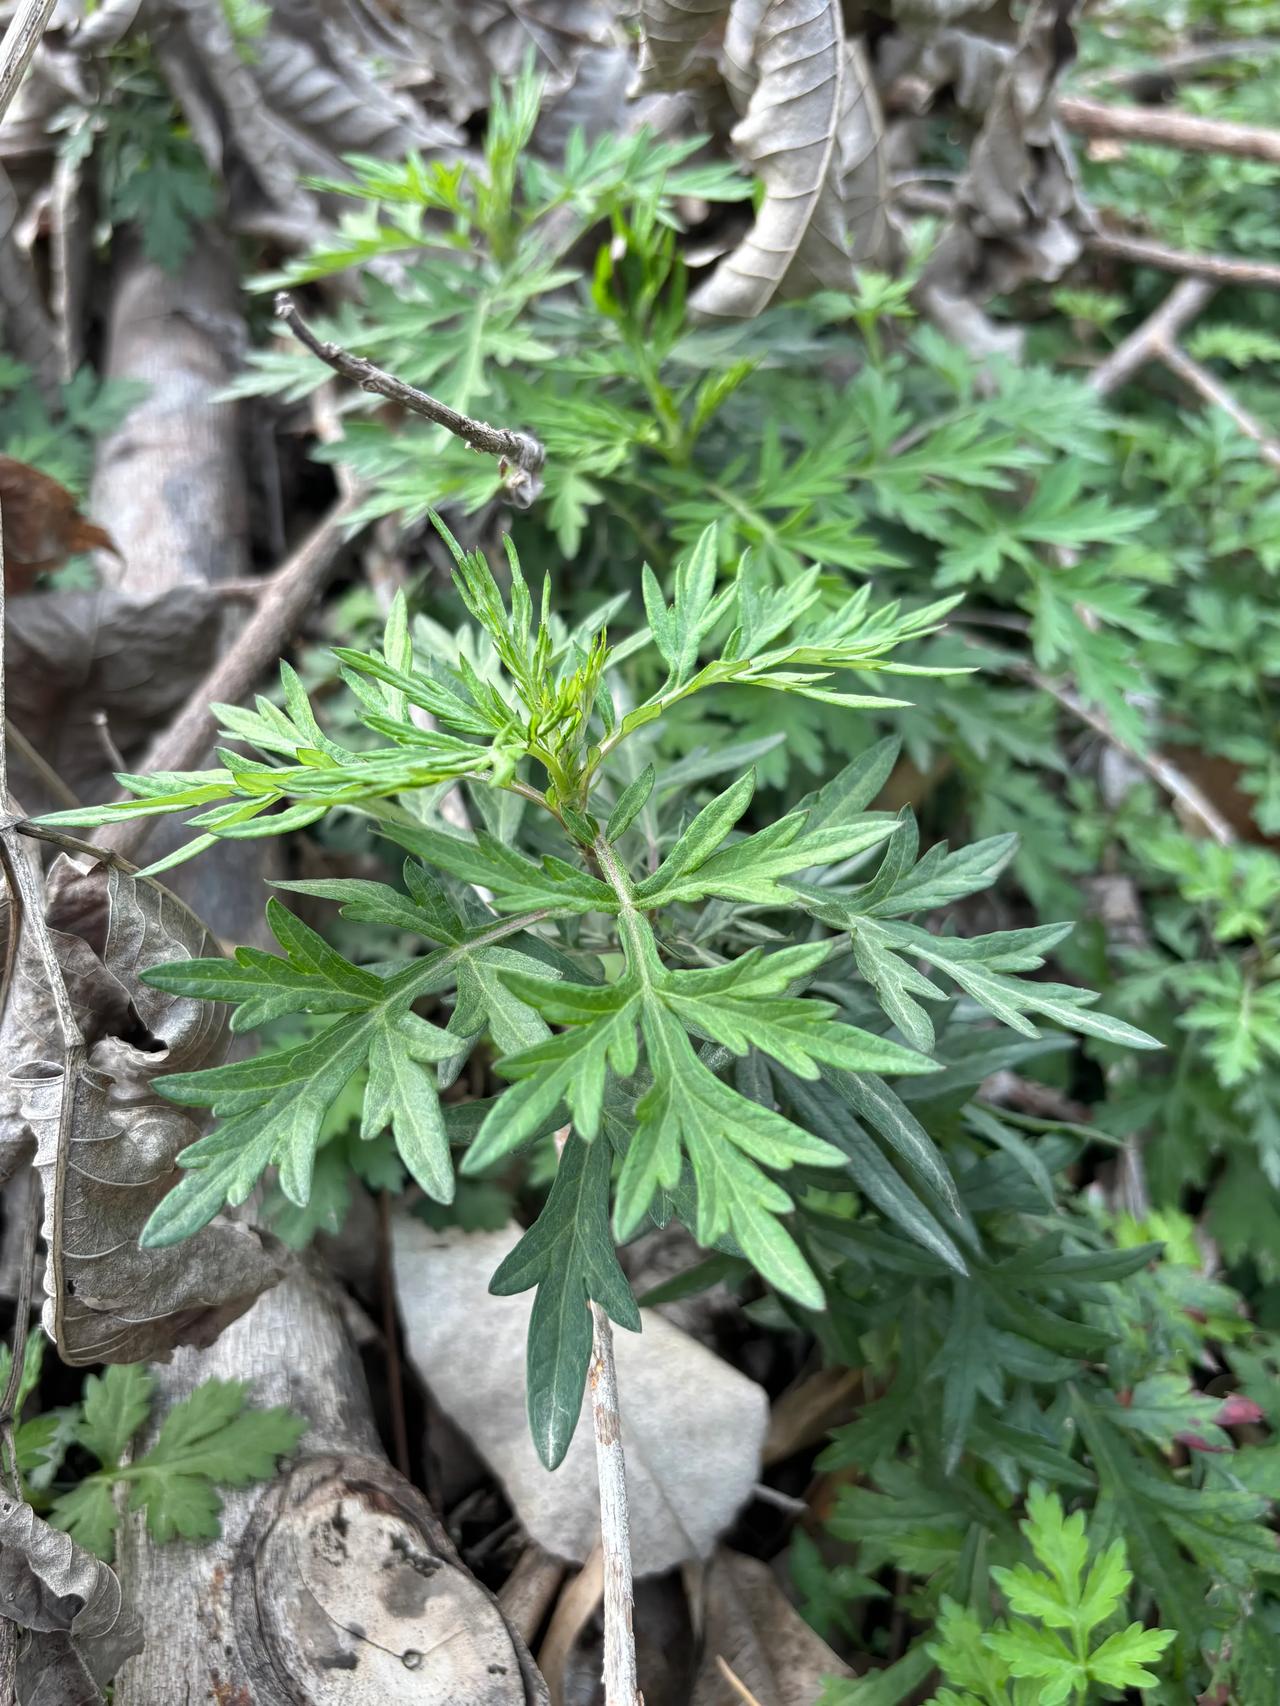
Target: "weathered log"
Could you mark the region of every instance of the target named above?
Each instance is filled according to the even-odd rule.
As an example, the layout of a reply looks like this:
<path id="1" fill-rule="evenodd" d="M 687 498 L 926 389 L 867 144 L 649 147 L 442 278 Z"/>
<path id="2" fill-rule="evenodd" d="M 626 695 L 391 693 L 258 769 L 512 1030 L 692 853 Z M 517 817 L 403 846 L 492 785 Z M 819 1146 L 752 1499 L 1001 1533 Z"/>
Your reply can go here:
<path id="1" fill-rule="evenodd" d="M 166 1405 L 209 1377 L 251 1379 L 255 1403 L 286 1403 L 310 1422 L 300 1458 L 272 1483 L 233 1492 L 226 1497 L 220 1541 L 153 1547 L 136 1519 L 127 1526 L 120 1564 L 144 1619 L 148 1645 L 119 1674 L 115 1706 L 210 1700 L 231 1706 L 392 1706 L 445 1701 L 457 1706 L 519 1706 L 547 1699 L 527 1650 L 490 1594 L 469 1575 L 423 1496 L 389 1466 L 379 1446 L 358 1361 L 349 1346 L 336 1304 L 301 1265 L 295 1276 L 265 1296 L 208 1351 L 178 1351 L 170 1367 L 157 1371 Z"/>
<path id="2" fill-rule="evenodd" d="M 244 341 L 232 258 L 218 241 L 202 235 L 181 275 L 174 276 L 136 255 L 126 257 L 116 272 L 109 315 L 106 376 L 140 382 L 148 388 L 122 423 L 99 447 L 89 513 L 104 517 L 124 559 L 128 589 L 139 598 L 183 580 L 216 581 L 243 577 L 248 570 L 246 505 L 234 405 L 214 401 L 233 373 L 238 346 Z"/>
<path id="3" fill-rule="evenodd" d="M 118 428 L 99 446 L 90 511 L 106 518 L 124 562 L 119 585 L 132 596 L 146 598 L 190 584 L 205 586 L 242 578 L 248 571 L 247 500 L 235 405 L 216 400 L 230 378 L 245 337 L 232 255 L 215 235 L 202 235 L 182 273 L 172 276 L 135 253 L 125 257 L 116 272 L 109 316 L 106 370 L 109 377 L 141 382 L 147 389 Z M 264 843 L 213 848 L 196 867 L 179 867 L 166 880 L 224 942 L 251 942 L 262 935 Z M 157 859 L 192 834 L 181 825 L 166 823 L 152 837 L 146 857 Z M 209 666 L 217 653 L 217 630 L 210 635 Z M 143 742 L 129 761 L 144 762 Z"/>

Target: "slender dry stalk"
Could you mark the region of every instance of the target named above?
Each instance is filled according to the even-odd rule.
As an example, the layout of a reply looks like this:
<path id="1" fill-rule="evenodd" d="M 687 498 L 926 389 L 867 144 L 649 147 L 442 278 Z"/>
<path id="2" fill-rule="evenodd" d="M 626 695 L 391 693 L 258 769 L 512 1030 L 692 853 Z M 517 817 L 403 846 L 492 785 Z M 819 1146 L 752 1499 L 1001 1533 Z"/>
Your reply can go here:
<path id="1" fill-rule="evenodd" d="M 1227 388 L 1206 368 L 1192 358 L 1176 342 L 1168 341 L 1154 351 L 1157 359 L 1209 404 L 1225 413 L 1241 432 L 1258 444 L 1260 457 L 1272 467 L 1280 470 L 1280 443 L 1272 436 L 1267 427 L 1242 406 Z"/>
<path id="2" fill-rule="evenodd" d="M 717 1654 L 716 1664 L 723 1678 L 743 1703 L 743 1706 L 763 1706 L 758 1698 L 736 1674 L 723 1655 Z"/>
<path id="3" fill-rule="evenodd" d="M 1208 279 L 1220 284 L 1280 289 L 1280 264 L 1221 254 L 1179 249 L 1136 234 L 1103 229 L 1082 234 L 1086 251 L 1181 275 Z M 945 217 L 953 207 L 953 195 L 906 178 L 896 181 L 893 192 L 896 200 L 909 211 Z"/>
<path id="4" fill-rule="evenodd" d="M 1154 312 L 1090 374 L 1090 385 L 1101 395 L 1108 395 L 1125 383 L 1145 364 L 1156 357 L 1176 339 L 1178 332 L 1202 311 L 1215 293 L 1215 285 L 1209 279 L 1190 277 L 1177 285 Z"/>
<path id="5" fill-rule="evenodd" d="M 56 0 L 21 0 L 0 43 L 0 121 L 4 117 L 55 8 Z"/>
<path id="6" fill-rule="evenodd" d="M 1087 725 L 1139 767 L 1220 845 L 1231 845 L 1237 840 L 1233 828 L 1199 787 L 1166 756 L 1156 750 L 1140 751 L 1128 743 L 1111 725 L 1102 712 L 1084 702 L 1073 689 L 1030 668 L 1018 671 L 1036 687 L 1049 694 L 1075 717 Z"/>
<path id="7" fill-rule="evenodd" d="M 217 721 L 209 706 L 216 702 L 237 703 L 276 661 L 311 601 L 330 572 L 346 540 L 356 501 L 354 497 L 338 501 L 279 569 L 265 581 L 253 613 L 229 649 L 190 694 L 178 716 L 148 750 L 139 767 L 143 772 L 193 769 L 203 762 L 216 735 Z M 141 848 L 157 820 L 143 817 L 108 826 L 99 839 L 103 846 L 131 859 Z"/>
<path id="8" fill-rule="evenodd" d="M 1169 84 L 1224 63 L 1254 61 L 1280 53 L 1280 40 L 1273 38 L 1234 38 L 1226 41 L 1196 44 L 1177 49 L 1144 65 L 1103 67 L 1081 78 L 1080 86 L 1089 89 L 1106 87 L 1127 92 L 1150 85 Z"/>
<path id="9" fill-rule="evenodd" d="M 603 1308 L 593 1301 L 590 1305 L 593 1339 L 589 1380 L 596 1446 L 604 1577 L 604 1668 L 605 1706 L 644 1706 L 638 1683 L 634 1627 L 634 1593 L 625 1466 L 611 1320 Z"/>

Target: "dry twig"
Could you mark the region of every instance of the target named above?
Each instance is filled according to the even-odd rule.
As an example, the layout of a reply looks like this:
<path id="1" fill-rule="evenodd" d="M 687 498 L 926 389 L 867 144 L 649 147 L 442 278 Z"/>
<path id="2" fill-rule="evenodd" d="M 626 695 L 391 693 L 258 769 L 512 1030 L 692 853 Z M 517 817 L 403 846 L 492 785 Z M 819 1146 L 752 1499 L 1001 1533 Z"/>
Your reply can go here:
<path id="1" fill-rule="evenodd" d="M 21 0 L 0 43 L 0 121 L 4 117 L 38 45 L 55 7 L 56 0 Z"/>
<path id="2" fill-rule="evenodd" d="M 1173 273 L 1206 279 L 1218 284 L 1280 289 L 1280 265 L 1232 256 L 1182 250 L 1147 238 L 1103 230 L 1086 235 L 1085 246 L 1090 252 Z"/>
<path id="3" fill-rule="evenodd" d="M 258 604 L 233 645 L 189 696 L 177 718 L 147 752 L 140 767 L 143 772 L 192 769 L 202 762 L 216 733 L 217 721 L 210 708 L 212 702 L 237 702 L 275 662 L 302 615 L 332 567 L 346 539 L 356 504 L 354 497 L 337 502 L 284 564 L 263 582 Z M 105 847 L 131 858 L 144 843 L 156 820 L 144 816 L 109 826 L 100 837 Z"/>
<path id="4" fill-rule="evenodd" d="M 1180 275 L 1207 279 L 1219 283 L 1280 290 L 1280 265 L 1208 252 L 1182 250 L 1139 235 L 1102 229 L 1084 233 L 1082 240 L 1086 251 Z M 896 200 L 910 211 L 946 217 L 953 205 L 952 195 L 904 178 L 893 186 Z"/>
<path id="5" fill-rule="evenodd" d="M 280 292 L 274 301 L 277 314 L 303 345 L 342 377 L 448 430 L 475 450 L 498 457 L 509 496 L 520 508 L 529 506 L 541 490 L 539 474 L 545 459 L 544 447 L 534 436 L 515 429 L 496 428 L 466 415 L 334 343 L 320 339 L 305 322 L 288 292 Z"/>
<path id="6" fill-rule="evenodd" d="M 1225 386 L 1206 368 L 1190 356 L 1175 342 L 1170 340 L 1156 347 L 1153 353 L 1158 360 L 1210 405 L 1223 411 L 1242 433 L 1257 443 L 1263 460 L 1271 467 L 1280 470 L 1280 443 L 1272 436 L 1267 427 L 1242 406 Z"/>
<path id="7" fill-rule="evenodd" d="M 1057 106 L 1058 116 L 1069 129 L 1091 138 L 1127 140 L 1193 152 L 1216 153 L 1280 164 L 1280 130 L 1255 125 L 1204 118 L 1164 108 L 1122 107 L 1080 96 L 1060 96 Z"/>
<path id="8" fill-rule="evenodd" d="M 1187 278 L 1176 287 L 1154 313 L 1113 351 L 1090 375 L 1090 384 L 1099 394 L 1106 396 L 1128 381 L 1140 368 L 1172 344 L 1178 332 L 1204 308 L 1215 293 L 1215 285 L 1207 279 Z"/>
<path id="9" fill-rule="evenodd" d="M 1255 61 L 1280 53 L 1280 40 L 1272 38 L 1238 38 L 1219 42 L 1201 43 L 1178 49 L 1159 59 L 1142 66 L 1114 66 L 1101 68 L 1080 79 L 1080 86 L 1089 89 L 1105 87 L 1115 90 L 1132 91 L 1155 85 L 1171 85 L 1182 79 L 1225 63 Z"/>
<path id="10" fill-rule="evenodd" d="M 1050 695 L 1076 718 L 1092 728 L 1110 744 L 1141 768 L 1221 846 L 1232 845 L 1236 839 L 1234 830 L 1205 794 L 1170 760 L 1157 750 L 1142 752 L 1132 746 L 1111 725 L 1102 712 L 1086 704 L 1075 691 L 1064 683 L 1057 683 L 1029 666 L 1019 671 L 1029 682 Z"/>

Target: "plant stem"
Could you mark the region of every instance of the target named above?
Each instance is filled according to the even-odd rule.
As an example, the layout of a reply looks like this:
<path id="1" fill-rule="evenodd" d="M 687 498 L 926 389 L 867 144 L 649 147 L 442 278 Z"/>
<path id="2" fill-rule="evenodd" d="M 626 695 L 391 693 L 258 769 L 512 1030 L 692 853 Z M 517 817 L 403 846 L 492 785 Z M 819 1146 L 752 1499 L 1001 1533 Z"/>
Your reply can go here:
<path id="1" fill-rule="evenodd" d="M 56 0 L 23 0 L 15 12 L 0 44 L 0 119 L 4 116 L 14 96 L 54 9 Z"/>
<path id="2" fill-rule="evenodd" d="M 595 1436 L 603 1553 L 604 1655 L 605 1706 L 644 1706 L 638 1683 L 634 1628 L 634 1596 L 625 1467 L 611 1321 L 603 1308 L 592 1300 L 590 1304 L 593 1341 L 589 1380 Z"/>

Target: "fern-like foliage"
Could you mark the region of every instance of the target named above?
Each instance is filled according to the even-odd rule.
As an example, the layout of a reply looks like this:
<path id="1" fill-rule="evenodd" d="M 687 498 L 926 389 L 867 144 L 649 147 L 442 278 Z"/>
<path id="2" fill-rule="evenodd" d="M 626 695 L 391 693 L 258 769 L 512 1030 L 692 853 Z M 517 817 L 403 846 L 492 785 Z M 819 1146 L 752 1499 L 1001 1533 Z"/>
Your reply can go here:
<path id="1" fill-rule="evenodd" d="M 680 1211 L 701 1243 L 743 1255 L 782 1295 L 819 1310 L 824 1287 L 789 1226 L 801 1178 L 851 1175 L 887 1213 L 964 1274 L 973 1239 L 943 1157 L 884 1080 L 938 1072 L 925 1002 L 945 1000 L 938 974 L 1024 1036 L 1039 1036 L 1029 1014 L 1131 1047 L 1151 1039 L 1094 1012 L 1084 991 L 1028 980 L 1063 928 L 948 940 L 906 921 L 989 884 L 1011 851 L 1007 838 L 954 855 L 937 846 L 920 858 L 910 820 L 867 809 L 893 760 L 883 744 L 767 827 L 741 832 L 756 784 L 749 769 L 695 812 L 656 811 L 653 745 L 662 719 L 698 693 L 741 686 L 863 712 L 898 703 L 860 689 L 879 675 L 917 675 L 894 652 L 935 630 L 950 606 L 874 606 L 869 591 L 832 603 L 816 570 L 778 588 L 747 563 L 720 583 L 716 531 L 709 527 L 677 567 L 669 602 L 648 570 L 642 578 L 648 627 L 615 645 L 598 623 L 560 625 L 549 582 L 536 605 L 510 546 L 506 595 L 483 557 L 453 542 L 457 591 L 477 630 L 456 659 L 415 655 L 402 600 L 392 610 L 380 651 L 337 654 L 370 744 L 345 747 L 324 734 L 297 676 L 285 666 L 282 705 L 222 711 L 226 735 L 257 749 L 252 759 L 228 749 L 214 772 L 123 778 L 134 799 L 52 818 L 84 827 L 144 813 L 186 812 L 198 833 L 187 854 L 214 840 L 277 833 L 343 808 L 364 814 L 409 853 L 403 888 L 350 880 L 284 885 L 341 902 L 348 916 L 396 929 L 429 946 L 403 963 L 358 966 L 273 900 L 268 913 L 282 956 L 242 948 L 233 959 L 174 964 L 146 974 L 162 989 L 236 1004 L 237 1029 L 303 1014 L 320 1021 L 303 1039 L 230 1065 L 164 1079 L 170 1097 L 216 1110 L 222 1123 L 183 1154 L 184 1180 L 153 1215 L 144 1239 L 165 1244 L 187 1236 L 274 1166 L 287 1199 L 306 1204 L 326 1114 L 355 1075 L 364 1074 L 362 1136 L 392 1131 L 403 1164 L 433 1200 L 454 1195 L 450 1123 L 439 1093 L 482 1037 L 491 1041 L 507 1084 L 472 1130 L 462 1169 L 474 1173 L 566 1123 L 595 1158 L 580 1155 L 582 1190 L 559 1190 L 507 1270 L 549 1281 L 533 1258 L 565 1213 L 584 1242 L 574 1284 L 629 1322 L 611 1253 L 608 1152 L 618 1153 L 611 1236 Z M 562 1353 L 537 1359 L 531 1404 L 559 1421 L 538 1439 L 549 1461 L 567 1447 L 587 1353 L 579 1332 Z M 461 833 L 438 820 L 439 790 L 464 782 L 480 798 L 511 800 L 505 825 Z M 770 918 L 801 939 L 779 946 L 777 927 L 749 939 Z M 850 881 L 873 853 L 876 873 Z M 696 963 L 683 945 L 702 934 Z"/>

